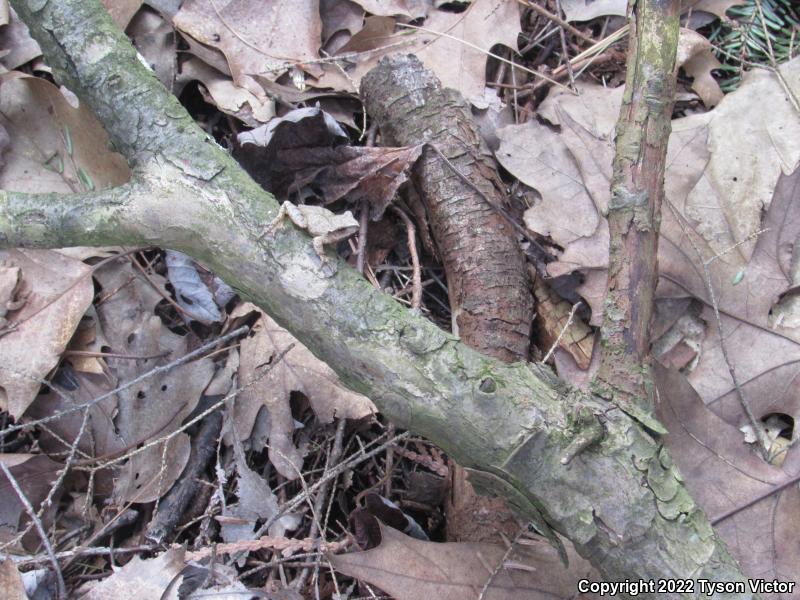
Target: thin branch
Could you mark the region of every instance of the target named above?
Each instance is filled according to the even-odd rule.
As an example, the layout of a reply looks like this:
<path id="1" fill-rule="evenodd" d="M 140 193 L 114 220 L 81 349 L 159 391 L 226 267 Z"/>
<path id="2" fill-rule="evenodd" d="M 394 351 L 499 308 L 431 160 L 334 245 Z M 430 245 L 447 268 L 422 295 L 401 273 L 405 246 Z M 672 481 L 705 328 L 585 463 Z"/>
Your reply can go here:
<path id="1" fill-rule="evenodd" d="M 562 32 L 565 30 L 569 32 L 582 40 L 591 44 L 595 43 L 594 39 L 581 31 L 557 15 L 549 12 L 543 7 L 530 0 L 517 0 L 517 2 L 529 8 L 540 15 L 558 25 Z"/>
<path id="2" fill-rule="evenodd" d="M 564 335 L 572 324 L 577 310 L 582 304 L 581 300 L 572 306 L 566 323 L 559 333 L 556 339 L 541 362 L 546 363 L 559 345 Z"/>
<path id="3" fill-rule="evenodd" d="M 520 65 L 516 65 L 507 59 L 499 55 L 489 51 L 456 36 L 443 32 L 433 30 L 428 28 L 402 23 L 396 23 L 400 27 L 421 31 L 450 39 L 465 45 L 477 51 L 502 62 L 515 66 L 521 70 L 537 78 L 541 79 L 559 87 L 575 95 L 576 93 L 568 87 L 553 79 L 543 74 Z"/>
<path id="4" fill-rule="evenodd" d="M 415 228 L 413 223 L 407 214 L 402 209 L 393 206 L 392 209 L 394 213 L 398 215 L 405 225 L 407 234 L 407 243 L 411 259 L 413 269 L 412 280 L 412 291 L 411 308 L 418 310 L 421 305 L 422 287 L 420 263 L 416 243 Z"/>
<path id="5" fill-rule="evenodd" d="M 215 339 L 171 362 L 154 368 L 134 378 L 110 391 L 99 396 L 86 403 L 67 408 L 52 415 L 18 425 L 12 425 L 0 431 L 0 436 L 13 432 L 56 420 L 64 416 L 93 406 L 149 378 L 159 374 L 165 373 L 202 355 L 219 344 L 244 334 L 249 331 L 249 327 L 243 326 L 223 336 Z M 13 370 L 0 366 L 3 369 L 14 372 Z"/>
<path id="6" fill-rule="evenodd" d="M 389 446 L 397 443 L 397 442 L 410 436 L 410 432 L 404 432 L 393 437 L 386 442 L 368 452 L 362 451 L 354 457 L 352 457 L 333 468 L 305 491 L 299 494 L 289 501 L 280 506 L 275 514 L 263 524 L 255 534 L 256 537 L 260 537 L 284 514 L 295 509 L 301 504 L 306 501 L 307 494 L 313 493 L 328 481 L 345 471 L 352 468 L 378 454 Z"/>
<path id="7" fill-rule="evenodd" d="M 42 523 L 36 512 L 25 494 L 20 487 L 16 479 L 10 471 L 5 462 L 0 461 L 0 467 L 32 521 L 37 531 L 51 563 L 57 582 L 57 596 L 61 599 L 67 599 L 67 594 L 66 587 L 59 564 Z"/>
<path id="8" fill-rule="evenodd" d="M 684 220 L 671 203 L 667 201 L 667 205 L 699 258 L 703 271 L 703 279 L 714 315 L 724 361 L 737 393 L 737 398 L 758 440 L 759 450 L 763 457 L 767 458 L 769 443 L 764 428 L 753 413 L 742 386 L 739 381 L 729 355 L 718 303 L 712 281 L 709 265 L 716 259 L 717 255 L 705 260 L 696 242 L 689 232 Z M 739 246 L 745 240 L 727 250 L 727 252 Z"/>

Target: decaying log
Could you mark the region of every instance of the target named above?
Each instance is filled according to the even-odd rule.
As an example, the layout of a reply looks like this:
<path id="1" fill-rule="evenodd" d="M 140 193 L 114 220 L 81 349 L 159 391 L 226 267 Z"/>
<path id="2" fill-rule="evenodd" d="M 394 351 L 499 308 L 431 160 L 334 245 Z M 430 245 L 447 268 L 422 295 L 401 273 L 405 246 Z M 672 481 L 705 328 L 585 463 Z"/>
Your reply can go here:
<path id="1" fill-rule="evenodd" d="M 465 101 L 456 90 L 442 88 L 438 79 L 413 55 L 398 55 L 385 58 L 362 79 L 361 93 L 367 112 L 375 118 L 386 144 L 403 146 L 427 143 L 435 146 L 439 151 L 426 147 L 415 171 L 415 182 L 428 212 L 436 243 L 445 268 L 453 317 L 453 332 L 472 348 L 505 361 L 527 360 L 533 311 L 533 298 L 525 261 L 514 231 L 495 207 L 503 207 L 505 194 L 497 173 L 493 156 L 482 139 Z M 473 183 L 470 187 L 461 176 Z"/>

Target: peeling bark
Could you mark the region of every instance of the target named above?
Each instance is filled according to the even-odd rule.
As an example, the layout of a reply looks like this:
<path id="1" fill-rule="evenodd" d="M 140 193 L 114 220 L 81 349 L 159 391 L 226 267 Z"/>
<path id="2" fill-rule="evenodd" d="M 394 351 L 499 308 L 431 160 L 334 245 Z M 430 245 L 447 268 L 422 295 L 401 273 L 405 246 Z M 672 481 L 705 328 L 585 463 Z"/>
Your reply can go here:
<path id="1" fill-rule="evenodd" d="M 425 149 L 416 169 L 416 182 L 429 215 L 436 243 L 446 271 L 453 317 L 453 330 L 466 344 L 482 353 L 506 361 L 527 360 L 533 311 L 533 299 L 524 257 L 512 228 L 498 212 L 454 171 L 453 166 L 469 179 L 496 206 L 502 206 L 504 197 L 493 157 L 483 141 L 464 100 L 456 90 L 442 88 L 437 78 L 413 55 L 399 55 L 385 58 L 362 79 L 361 93 L 368 113 L 375 118 L 387 143 L 394 145 L 434 144 L 451 163 L 452 168 L 431 148 Z"/>
<path id="2" fill-rule="evenodd" d="M 514 232 L 506 221 L 488 202 L 500 207 L 505 201 L 493 157 L 485 144 L 462 96 L 453 89 L 443 89 L 437 78 L 413 55 L 398 55 L 385 58 L 362 79 L 361 93 L 368 113 L 375 118 L 386 141 L 394 145 L 434 144 L 441 154 L 426 146 L 415 170 L 415 182 L 430 219 L 434 239 L 445 268 L 453 319 L 452 329 L 469 347 L 504 361 L 527 360 L 533 312 L 533 299 L 525 260 Z M 454 463 L 451 468 L 450 493 L 446 506 L 448 539 L 478 541 L 499 539 L 500 532 L 513 539 L 520 527 L 506 504 L 499 499 L 476 495 L 463 468 Z M 454 168 L 485 194 L 486 199 L 464 181 Z"/>
<path id="3" fill-rule="evenodd" d="M 674 99 L 680 0 L 638 0 L 633 6 L 625 91 L 616 130 L 616 147 L 608 219 L 610 238 L 608 285 L 601 336 L 602 350 L 600 368 L 593 384 L 593 391 L 610 400 L 655 432 L 663 434 L 667 431 L 653 416 L 655 390 L 651 374 L 649 330 L 657 281 L 657 250 L 664 186 L 664 175 Z"/>

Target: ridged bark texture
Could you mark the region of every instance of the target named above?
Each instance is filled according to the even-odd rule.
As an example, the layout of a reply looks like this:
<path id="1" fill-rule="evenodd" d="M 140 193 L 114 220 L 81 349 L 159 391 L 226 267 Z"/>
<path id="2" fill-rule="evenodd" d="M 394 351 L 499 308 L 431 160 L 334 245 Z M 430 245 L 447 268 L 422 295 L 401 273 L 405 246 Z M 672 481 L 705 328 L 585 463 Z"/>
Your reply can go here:
<path id="1" fill-rule="evenodd" d="M 525 260 L 513 229 L 491 205 L 503 206 L 503 193 L 492 155 L 483 141 L 463 99 L 455 90 L 443 89 L 438 79 L 413 55 L 386 57 L 362 79 L 361 94 L 368 113 L 378 122 L 385 143 L 395 145 L 433 144 L 451 162 L 451 167 L 431 148 L 426 148 L 415 172 L 415 181 L 428 210 L 434 237 L 446 271 L 453 315 L 453 331 L 468 345 L 485 354 L 508 362 L 527 359 L 533 311 L 533 300 Z M 454 167 L 486 195 L 485 199 L 454 171 Z"/>

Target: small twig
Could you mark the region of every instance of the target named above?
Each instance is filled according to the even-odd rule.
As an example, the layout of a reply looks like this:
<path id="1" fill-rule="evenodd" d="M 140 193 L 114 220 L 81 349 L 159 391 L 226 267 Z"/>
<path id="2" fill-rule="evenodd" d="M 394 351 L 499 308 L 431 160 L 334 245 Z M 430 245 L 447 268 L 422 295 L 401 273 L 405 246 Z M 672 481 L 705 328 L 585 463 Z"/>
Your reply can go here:
<path id="1" fill-rule="evenodd" d="M 521 4 L 531 9 L 535 12 L 558 25 L 562 32 L 565 30 L 569 32 L 582 40 L 592 44 L 596 43 L 594 39 L 581 31 L 563 19 L 558 15 L 551 13 L 541 6 L 530 0 L 516 0 Z M 560 14 L 560 3 L 557 2 L 558 10 Z"/>
<path id="2" fill-rule="evenodd" d="M 157 543 L 163 543 L 169 534 L 174 530 L 183 514 L 197 495 L 200 486 L 199 479 L 214 456 L 216 447 L 216 441 L 219 436 L 222 425 L 222 415 L 214 412 L 204 419 L 199 430 L 192 440 L 190 458 L 181 476 L 173 487 L 165 497 L 160 511 L 154 510 L 152 519 L 146 534 L 147 538 Z"/>
<path id="3" fill-rule="evenodd" d="M 800 474 L 791 478 L 779 485 L 760 494 L 741 505 L 729 510 L 718 516 L 710 519 L 711 526 L 715 526 L 733 516 L 765 499 L 778 493 L 800 481 Z"/>
<path id="4" fill-rule="evenodd" d="M 407 234 L 407 243 L 411 259 L 413 269 L 412 282 L 412 290 L 411 309 L 419 309 L 421 305 L 422 288 L 420 262 L 416 246 L 415 227 L 408 215 L 400 208 L 392 206 L 393 212 L 398 215 L 405 225 Z"/>
<path id="5" fill-rule="evenodd" d="M 358 244 L 356 265 L 356 269 L 363 275 L 365 266 L 366 256 L 369 215 L 369 204 L 367 200 L 362 200 L 361 205 L 361 211 L 359 217 L 359 223 Z"/>
<path id="6" fill-rule="evenodd" d="M 151 545 L 142 545 L 138 546 L 116 548 L 106 547 L 84 547 L 56 553 L 55 557 L 60 560 L 65 559 L 72 559 L 81 557 L 132 554 L 142 552 L 151 552 L 156 550 L 159 546 Z M 23 567 L 34 566 L 50 562 L 50 556 L 17 556 L 11 555 L 10 558 L 16 565 Z"/>
<path id="7" fill-rule="evenodd" d="M 32 521 L 39 535 L 41 541 L 52 565 L 57 582 L 57 597 L 61 599 L 67 599 L 67 594 L 65 581 L 53 549 L 42 523 L 32 505 L 5 463 L 6 462 L 0 461 L 0 467 Z"/>
<path id="8" fill-rule="evenodd" d="M 260 537 L 285 513 L 293 510 L 306 501 L 307 494 L 314 493 L 329 480 L 382 452 L 385 448 L 396 443 L 401 440 L 409 437 L 410 432 L 405 432 L 395 436 L 372 450 L 367 452 L 362 452 L 332 468 L 328 473 L 324 475 L 316 482 L 307 489 L 279 507 L 275 514 L 263 524 L 255 534 L 256 537 Z"/>
<path id="9" fill-rule="evenodd" d="M 508 63 L 514 65 L 508 59 L 489 51 L 485 50 L 479 46 L 445 32 L 436 31 L 428 28 L 402 23 L 397 23 L 397 26 L 410 29 L 422 31 L 438 36 L 441 36 L 456 41 L 474 49 L 475 50 L 502 62 Z M 520 65 L 516 65 L 519 69 L 545 81 L 562 88 L 575 95 L 575 92 L 568 87 L 555 80 L 550 78 L 543 74 Z"/>
<path id="10" fill-rule="evenodd" d="M 620 41 L 629 34 L 629 25 L 626 25 L 597 42 L 594 45 L 573 57 L 569 63 L 572 68 L 578 68 L 580 64 L 582 69 L 584 68 L 611 46 Z M 563 65 L 554 70 L 552 74 L 552 78 L 557 78 L 566 73 L 566 67 Z M 533 90 L 537 89 L 536 85 Z"/>
<path id="11" fill-rule="evenodd" d="M 578 308 L 582 305 L 582 300 L 573 305 L 569 314 L 567 322 L 561 330 L 555 341 L 541 362 L 546 363 L 559 345 L 564 334 L 572 324 L 575 315 Z"/>
<path id="12" fill-rule="evenodd" d="M 525 531 L 525 529 L 521 528 L 516 535 L 513 541 L 509 543 L 508 547 L 501 559 L 490 574 L 480 592 L 477 600 L 484 600 L 491 584 L 503 568 L 504 568 L 506 561 L 515 547 L 521 537 Z"/>
<path id="13" fill-rule="evenodd" d="M 359 225 L 357 257 L 356 269 L 363 275 L 364 273 L 366 258 L 366 253 L 368 242 L 368 234 L 369 216 L 370 208 L 368 199 L 363 199 L 361 205 L 359 219 Z M 365 147 L 374 147 L 378 129 L 378 122 L 373 122 L 366 132 L 366 138 Z M 366 110 L 362 104 L 362 110 Z"/>
<path id="14" fill-rule="evenodd" d="M 392 490 L 392 474 L 394 470 L 394 456 L 395 450 L 394 446 L 388 446 L 385 459 L 385 472 L 389 476 L 385 477 L 384 486 L 384 496 L 388 498 L 391 496 Z M 387 435 L 394 436 L 396 432 L 395 424 L 389 423 L 387 429 Z"/>
<path id="15" fill-rule="evenodd" d="M 343 446 L 343 439 L 346 423 L 346 419 L 340 418 L 338 422 L 333 444 L 330 453 L 327 458 L 324 472 L 327 473 L 330 469 L 330 465 L 336 465 L 341 457 Z M 327 501 L 327 497 L 330 487 L 329 482 L 321 487 L 314 500 L 314 514 L 321 514 Z M 325 536 L 325 528 L 315 519 L 310 525 L 308 537 L 314 539 L 318 534 L 322 534 L 320 543 L 326 543 Z M 298 590 L 302 589 L 311 570 L 307 567 L 300 572 L 294 582 L 294 587 Z M 315 579 L 319 568 L 319 561 L 314 569 Z"/>
<path id="16" fill-rule="evenodd" d="M 571 88 L 575 90 L 575 78 L 570 60 L 564 27 L 562 25 L 559 29 L 560 43 L 561 43 L 563 59 L 568 73 Z M 561 12 L 561 5 L 560 0 L 556 0 L 556 6 L 559 16 Z"/>
<path id="17" fill-rule="evenodd" d="M 519 104 L 519 89 L 517 85 L 517 79 L 515 66 L 514 57 L 513 53 L 510 54 L 512 63 L 511 73 L 512 91 L 514 110 L 514 123 L 519 124 L 520 111 Z"/>
<path id="18" fill-rule="evenodd" d="M 82 356 L 87 357 L 110 358 L 125 360 L 151 360 L 165 357 L 169 355 L 171 351 L 164 351 L 156 354 L 148 355 L 131 355 L 112 353 L 87 351 L 73 350 L 68 350 L 63 351 L 62 356 Z"/>
<path id="19" fill-rule="evenodd" d="M 425 145 L 430 148 L 449 166 L 452 171 L 474 191 L 492 208 L 496 211 L 521 235 L 542 253 L 544 256 L 553 258 L 551 254 L 522 226 L 518 223 L 505 208 L 497 205 L 446 157 L 437 146 L 429 142 Z"/>
<path id="20" fill-rule="evenodd" d="M 754 415 L 729 357 L 725 336 L 718 303 L 712 282 L 709 265 L 715 258 L 704 260 L 702 252 L 688 230 L 681 216 L 671 202 L 665 201 L 684 234 L 691 244 L 701 263 L 704 276 L 704 283 L 714 315 L 720 341 L 720 346 L 727 369 L 735 387 L 740 404 L 748 419 L 755 433 L 758 440 L 762 457 L 766 458 L 769 445 L 763 428 Z"/>
<path id="21" fill-rule="evenodd" d="M 0 431 L 0 436 L 16 431 L 28 428 L 58 419 L 65 415 L 91 407 L 155 375 L 167 372 L 203 354 L 208 350 L 219 344 L 239 336 L 249 331 L 249 327 L 243 326 L 219 338 L 213 340 L 175 360 L 167 364 L 156 367 L 101 395 L 83 404 L 70 407 L 52 415 L 18 425 L 12 425 Z M 16 372 L 1 365 L 0 369 Z"/>

